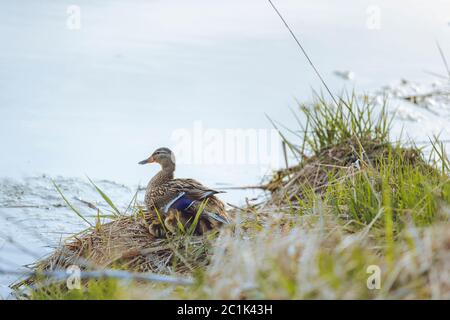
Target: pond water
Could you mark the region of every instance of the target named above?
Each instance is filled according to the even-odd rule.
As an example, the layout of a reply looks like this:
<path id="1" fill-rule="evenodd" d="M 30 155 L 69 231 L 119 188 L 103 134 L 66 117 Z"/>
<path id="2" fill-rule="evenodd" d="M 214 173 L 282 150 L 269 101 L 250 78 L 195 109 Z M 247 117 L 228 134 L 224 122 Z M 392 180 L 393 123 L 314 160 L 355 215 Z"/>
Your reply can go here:
<path id="1" fill-rule="evenodd" d="M 311 88 L 320 90 L 321 84 L 266 0 L 228 0 L 154 1 L 142 0 L 76 1 L 1 1 L 0 8 L 0 145 L 0 268 L 16 267 L 36 260 L 7 241 L 8 235 L 41 257 L 65 235 L 83 229 L 83 222 L 64 208 L 48 177 L 53 177 L 72 199 L 100 200 L 86 181 L 86 175 L 99 182 L 119 205 L 125 206 L 138 185 L 144 185 L 157 170 L 154 166 L 143 167 L 136 164 L 158 147 L 164 146 L 187 151 L 178 158 L 177 174 L 181 177 L 193 177 L 215 188 L 257 184 L 269 169 L 268 162 L 259 157 L 254 161 L 233 161 L 239 150 L 226 145 L 226 130 L 251 129 L 271 141 L 271 125 L 265 114 L 290 127 L 296 127 L 290 109 L 296 107 L 295 99 L 306 101 L 311 100 Z M 298 36 L 333 92 L 354 89 L 358 92 L 375 90 L 404 78 L 426 84 L 440 79 L 428 72 L 446 74 L 445 68 L 436 46 L 436 40 L 450 57 L 450 4 L 449 0 L 346 1 L 345 5 L 331 0 L 300 1 L 280 0 L 274 1 Z M 447 136 L 448 110 L 441 108 L 435 113 L 406 104 L 396 122 L 396 133 L 403 124 L 409 135 L 421 139 L 440 131 Z M 230 190 L 223 199 L 239 205 L 245 197 L 255 197 L 255 192 Z M 6 298 L 12 277 L 0 275 L 0 295 Z M 280 165 L 281 151 L 276 147 L 263 151 Z M 220 147 L 222 153 L 208 157 L 215 151 L 203 153 L 208 143 Z M 352 79 L 336 76 L 335 71 L 354 72 Z M 199 126 L 203 144 L 195 145 L 195 131 Z M 232 153 L 231 161 L 219 161 Z"/>

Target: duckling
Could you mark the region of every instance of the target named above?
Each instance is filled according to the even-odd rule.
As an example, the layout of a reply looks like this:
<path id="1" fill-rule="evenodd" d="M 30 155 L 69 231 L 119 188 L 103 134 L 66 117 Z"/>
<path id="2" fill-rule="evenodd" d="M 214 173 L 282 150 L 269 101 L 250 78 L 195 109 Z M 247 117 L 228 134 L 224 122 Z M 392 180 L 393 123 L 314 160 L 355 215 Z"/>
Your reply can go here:
<path id="1" fill-rule="evenodd" d="M 161 169 L 150 181 L 147 187 L 144 201 L 147 208 L 150 212 L 157 211 L 162 217 L 166 229 L 171 232 L 174 233 L 178 227 L 178 223 L 189 226 L 194 220 L 197 213 L 201 211 L 198 223 L 196 227 L 196 233 L 201 234 L 229 223 L 229 219 L 225 209 L 224 203 L 214 195 L 222 192 L 207 188 L 194 179 L 174 179 L 174 173 L 176 165 L 174 153 L 169 149 L 164 147 L 155 150 L 149 158 L 139 162 L 142 165 L 150 163 L 156 163 L 160 165 Z M 157 218 L 149 227 L 149 232 L 156 237 L 160 237 L 164 234 L 163 227 Z"/>

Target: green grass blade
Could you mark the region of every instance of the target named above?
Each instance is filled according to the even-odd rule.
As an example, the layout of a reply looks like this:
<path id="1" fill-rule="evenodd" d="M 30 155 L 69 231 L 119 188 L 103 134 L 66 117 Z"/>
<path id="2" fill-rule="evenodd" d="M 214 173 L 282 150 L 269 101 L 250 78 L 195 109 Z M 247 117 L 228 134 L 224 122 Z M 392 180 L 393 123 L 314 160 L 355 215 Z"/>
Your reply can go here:
<path id="1" fill-rule="evenodd" d="M 101 196 L 108 204 L 113 210 L 116 216 L 120 216 L 121 214 L 120 212 L 109 197 L 88 177 L 87 177 L 90 182 L 95 188 Z"/>
<path id="2" fill-rule="evenodd" d="M 208 201 L 208 199 L 206 199 L 206 200 L 202 202 L 195 216 L 194 220 L 188 230 L 188 234 L 191 235 L 193 234 L 198 223 L 200 218 L 200 216 L 205 208 Z"/>
<path id="3" fill-rule="evenodd" d="M 70 209 L 76 213 L 81 219 L 87 223 L 92 227 L 95 226 L 90 222 L 82 215 L 80 211 L 73 206 L 64 195 L 60 189 L 52 179 L 52 182 L 57 191 L 61 196 Z"/>

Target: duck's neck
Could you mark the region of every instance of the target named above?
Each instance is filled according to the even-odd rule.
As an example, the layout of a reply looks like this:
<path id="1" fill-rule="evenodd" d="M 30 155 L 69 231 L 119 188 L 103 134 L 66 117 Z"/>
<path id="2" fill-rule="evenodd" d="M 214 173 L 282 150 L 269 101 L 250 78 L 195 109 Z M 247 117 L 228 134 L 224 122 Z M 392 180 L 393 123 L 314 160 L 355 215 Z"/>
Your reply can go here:
<path id="1" fill-rule="evenodd" d="M 161 171 L 158 172 L 151 180 L 149 184 L 150 187 L 158 186 L 165 183 L 166 182 L 172 180 L 174 177 L 175 165 L 167 165 L 162 167 Z"/>

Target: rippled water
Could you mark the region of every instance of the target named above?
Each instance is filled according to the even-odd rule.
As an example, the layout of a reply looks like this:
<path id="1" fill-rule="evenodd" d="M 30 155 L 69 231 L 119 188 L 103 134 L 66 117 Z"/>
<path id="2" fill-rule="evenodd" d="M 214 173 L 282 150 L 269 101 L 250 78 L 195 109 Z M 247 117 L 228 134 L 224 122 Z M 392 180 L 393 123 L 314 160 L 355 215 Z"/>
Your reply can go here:
<path id="1" fill-rule="evenodd" d="M 67 9 L 74 1 L 26 0 L 0 2 L 0 150 L 0 193 L 1 235 L 9 235 L 40 256 L 50 250 L 66 234 L 84 228 L 80 219 L 63 207 L 48 178 L 54 177 L 76 204 L 78 197 L 94 200 L 99 197 L 86 182 L 85 174 L 97 180 L 119 204 L 126 204 L 138 184 L 143 185 L 157 171 L 156 167 L 142 167 L 135 164 L 161 145 L 174 147 L 173 133 L 184 128 L 190 130 L 199 120 L 205 128 L 226 129 L 271 129 L 265 113 L 289 126 L 295 125 L 288 107 L 295 107 L 295 98 L 303 101 L 311 98 L 311 87 L 320 89 L 319 81 L 265 0 L 229 0 L 155 1 L 141 0 L 77 1 L 81 14 L 81 30 L 67 28 Z M 275 2 L 292 26 L 333 91 L 344 89 L 375 90 L 402 78 L 428 83 L 437 79 L 424 71 L 446 73 L 434 41 L 438 40 L 450 57 L 450 4 L 448 0 L 438 1 L 401 0 L 397 1 L 364 0 L 340 2 L 328 0 L 310 1 L 279 0 Z M 193 177 L 213 187 L 256 184 L 268 169 L 257 164 L 197 164 L 183 162 L 177 168 L 178 176 Z M 409 135 L 422 139 L 433 132 L 448 131 L 448 111 L 435 105 L 437 113 L 394 100 L 393 110 L 400 108 L 395 131 L 404 125 Z M 35 259 L 13 247 L 0 235 L 0 259 L 13 261 L 14 266 L 30 263 Z M 223 199 L 237 204 L 254 193 L 230 191 Z M 352 81 L 335 76 L 335 70 L 350 70 L 356 75 Z M 0 295 L 7 295 L 5 287 L 13 278 L 0 276 Z M 379 29 L 371 30 L 373 15 L 374 8 L 379 11 Z M 426 90 L 410 84 L 407 90 Z"/>

